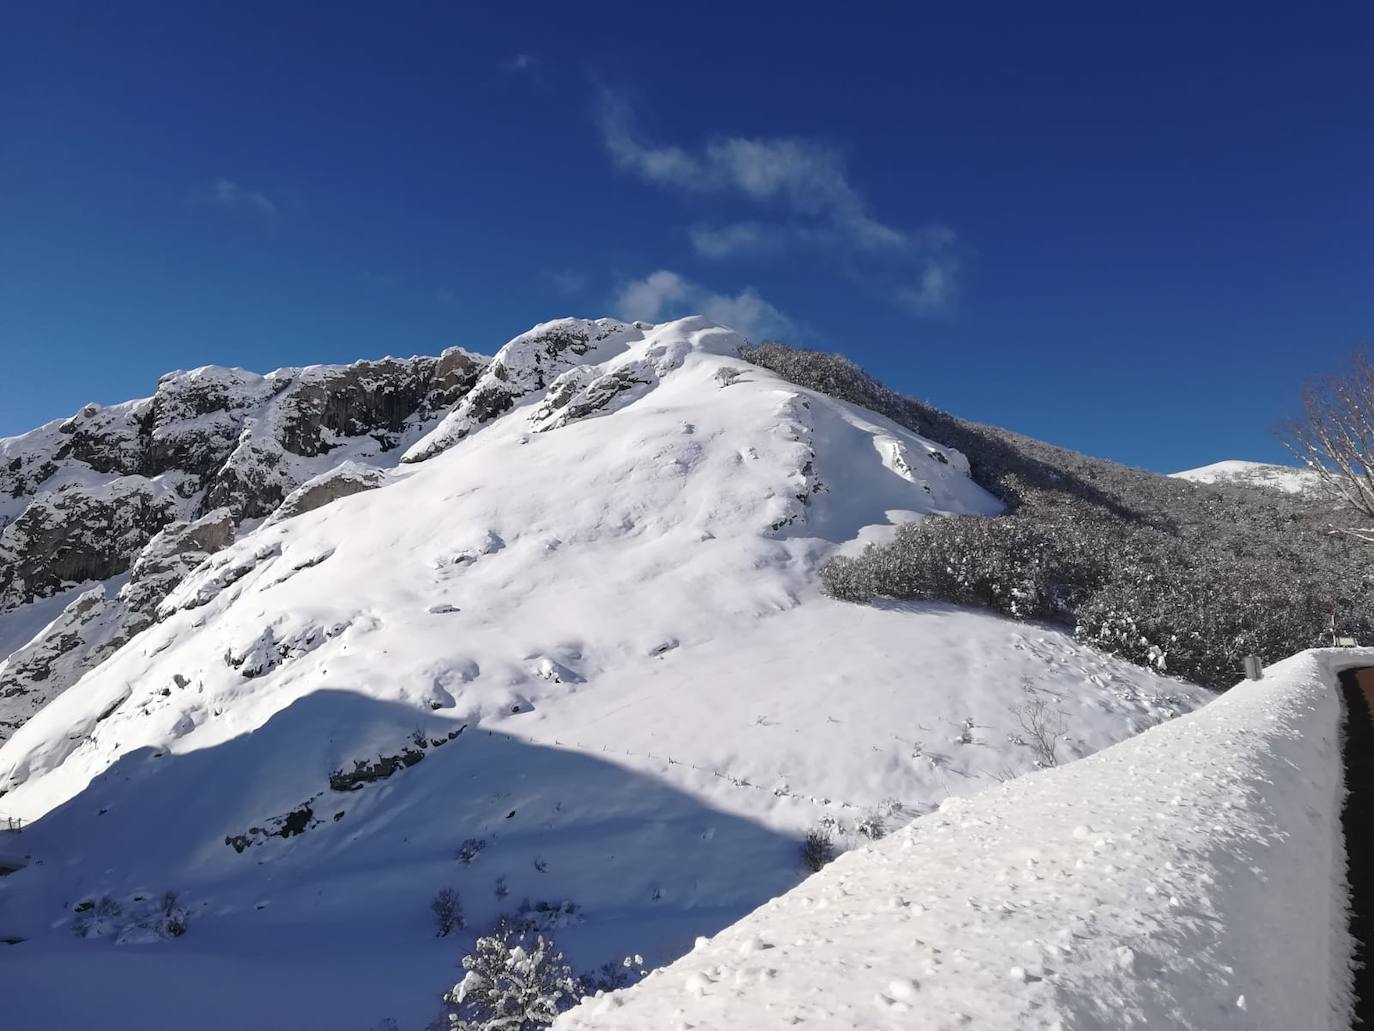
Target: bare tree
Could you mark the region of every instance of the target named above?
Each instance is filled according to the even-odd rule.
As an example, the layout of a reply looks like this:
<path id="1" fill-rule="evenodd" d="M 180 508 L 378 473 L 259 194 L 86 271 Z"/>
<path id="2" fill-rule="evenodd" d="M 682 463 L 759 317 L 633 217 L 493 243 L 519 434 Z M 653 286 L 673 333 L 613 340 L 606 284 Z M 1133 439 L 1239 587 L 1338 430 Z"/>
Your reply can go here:
<path id="1" fill-rule="evenodd" d="M 1374 368 L 1368 354 L 1361 352 L 1353 356 L 1343 374 L 1322 377 L 1308 384 L 1303 393 L 1303 415 L 1288 422 L 1285 427 L 1285 444 L 1301 464 L 1315 473 L 1324 489 L 1334 498 L 1374 522 Z M 1369 543 L 1374 543 L 1374 525 L 1337 530 Z"/>

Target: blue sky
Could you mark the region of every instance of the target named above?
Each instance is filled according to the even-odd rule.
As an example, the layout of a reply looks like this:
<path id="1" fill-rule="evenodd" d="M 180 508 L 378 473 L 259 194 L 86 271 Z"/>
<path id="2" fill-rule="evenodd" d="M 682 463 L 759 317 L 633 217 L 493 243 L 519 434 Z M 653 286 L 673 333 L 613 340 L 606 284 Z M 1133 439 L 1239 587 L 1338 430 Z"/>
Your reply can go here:
<path id="1" fill-rule="evenodd" d="M 896 387 L 960 414 L 1136 465 L 1168 471 L 1225 458 L 1282 459 L 1270 427 L 1291 409 L 1302 378 L 1333 366 L 1374 334 L 1374 9 L 1366 5 L 755 5 L 542 5 L 203 3 L 52 4 L 10 7 L 0 51 L 0 434 L 16 433 L 81 406 L 150 394 L 160 372 L 210 363 L 266 368 L 466 347 L 489 352 L 528 325 L 562 314 L 661 318 L 698 308 L 756 334 L 844 352 Z"/>

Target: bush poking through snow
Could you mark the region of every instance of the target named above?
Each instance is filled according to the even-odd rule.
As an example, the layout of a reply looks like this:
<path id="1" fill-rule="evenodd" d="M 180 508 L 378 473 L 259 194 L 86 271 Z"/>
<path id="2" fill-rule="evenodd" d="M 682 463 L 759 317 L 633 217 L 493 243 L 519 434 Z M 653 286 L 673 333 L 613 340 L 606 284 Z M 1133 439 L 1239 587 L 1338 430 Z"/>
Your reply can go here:
<path id="1" fill-rule="evenodd" d="M 451 887 L 446 887 L 438 892 L 431 903 L 436 925 L 436 936 L 445 937 L 464 926 L 463 912 L 459 893 Z"/>
<path id="2" fill-rule="evenodd" d="M 871 811 L 864 814 L 856 824 L 856 830 L 859 835 L 871 841 L 875 841 L 885 837 L 886 829 L 882 815 L 876 811 Z"/>
<path id="3" fill-rule="evenodd" d="M 1035 758 L 1036 765 L 1045 768 L 1057 766 L 1059 762 L 1057 750 L 1058 743 L 1067 731 L 1067 715 L 1062 709 L 1052 708 L 1044 698 L 1035 697 L 1011 708 L 1022 733 L 1011 735 L 1011 742 L 1030 749 Z"/>
<path id="4" fill-rule="evenodd" d="M 113 934 L 118 928 L 118 923 L 123 911 L 117 900 L 107 895 L 96 899 L 83 899 L 74 906 L 76 917 L 73 923 L 73 929 L 79 938 L 102 938 Z"/>
<path id="5" fill-rule="evenodd" d="M 138 944 L 179 937 L 187 932 L 188 914 L 175 892 L 168 892 L 155 902 L 142 895 L 133 895 L 126 907 L 108 894 L 97 899 L 88 898 L 76 903 L 73 930 L 80 938 L 113 938 L 117 944 Z"/>
<path id="6" fill-rule="evenodd" d="M 493 934 L 476 939 L 473 953 L 463 958 L 464 977 L 443 999 L 451 1009 L 448 1018 L 451 1031 L 534 1031 L 551 1026 L 558 1015 L 581 999 L 583 986 L 551 941 L 506 923 Z"/>
<path id="7" fill-rule="evenodd" d="M 187 932 L 187 913 L 174 892 L 166 892 L 162 898 L 160 911 L 156 929 L 160 936 L 168 938 L 179 937 Z"/>
<path id="8" fill-rule="evenodd" d="M 635 984 L 647 974 L 642 955 L 625 956 L 620 963 L 606 962 L 598 970 L 584 974 L 582 978 L 585 993 L 591 995 L 619 990 Z"/>
<path id="9" fill-rule="evenodd" d="M 829 832 L 823 828 L 815 828 L 808 832 L 801 846 L 801 854 L 805 867 L 812 872 L 818 872 L 836 857 L 837 851 Z"/>
<path id="10" fill-rule="evenodd" d="M 467 838 L 460 844 L 457 854 L 457 858 L 463 865 L 470 865 L 480 854 L 487 845 L 486 838 Z"/>
<path id="11" fill-rule="evenodd" d="M 721 367 L 715 374 L 715 379 L 722 388 L 727 387 L 732 384 L 742 375 L 744 370 L 736 367 Z"/>
<path id="12" fill-rule="evenodd" d="M 527 897 L 519 904 L 515 918 L 508 918 L 514 925 L 527 931 L 549 931 L 575 925 L 582 922 L 579 905 L 570 900 L 551 901 L 547 900 L 530 901 Z"/>

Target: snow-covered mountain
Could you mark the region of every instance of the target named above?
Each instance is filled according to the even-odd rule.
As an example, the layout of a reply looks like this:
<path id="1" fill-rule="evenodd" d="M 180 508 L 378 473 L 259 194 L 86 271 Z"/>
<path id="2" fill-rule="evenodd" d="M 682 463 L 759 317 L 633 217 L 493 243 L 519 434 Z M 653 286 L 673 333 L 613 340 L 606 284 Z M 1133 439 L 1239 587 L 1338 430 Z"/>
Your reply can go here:
<path id="1" fill-rule="evenodd" d="M 798 842 L 809 829 L 852 843 L 1048 760 L 1029 727 L 1048 732 L 1054 762 L 1090 753 L 1202 702 L 1204 691 L 1094 651 L 1056 630 L 940 605 L 853 606 L 821 597 L 814 574 L 829 556 L 885 537 L 903 520 L 1001 512 L 1001 502 L 971 480 L 965 457 L 871 412 L 791 384 L 738 358 L 742 337 L 695 317 L 661 325 L 559 319 L 518 336 L 496 352 L 256 376 L 206 370 L 165 379 L 154 399 L 95 411 L 0 444 L 20 488 L 2 544 L 11 638 L 46 616 L 55 620 L 0 670 L 33 683 L 59 683 L 0 747 L 0 814 L 34 822 L 1 842 L 0 937 L 24 938 L 3 960 L 21 983 L 13 1027 L 181 1028 L 192 1011 L 200 1027 L 366 1028 L 390 1016 L 416 1029 L 432 1016 L 471 937 L 434 938 L 429 902 L 444 887 L 458 890 L 471 928 L 521 905 L 586 969 L 633 952 L 659 965 L 803 878 Z M 339 392 L 320 381 L 374 375 L 382 364 L 406 389 Z M 86 557 L 44 564 L 41 525 Z M 172 399 L 200 382 L 218 400 L 179 407 Z M 77 580 L 105 580 L 55 611 Z"/>
<path id="2" fill-rule="evenodd" d="M 1321 487 L 1319 478 L 1312 471 L 1296 467 L 1239 460 L 1228 460 L 1193 469 L 1172 473 L 1175 477 L 1197 483 L 1262 487 L 1281 491 L 1292 494 L 1319 494 Z"/>
<path id="3" fill-rule="evenodd" d="M 0 739 L 153 620 L 155 608 L 172 586 L 204 557 L 233 541 L 237 528 L 273 513 L 289 494 L 318 476 L 331 478 L 330 496 L 361 482 L 358 465 L 388 467 L 470 389 L 485 368 L 486 362 L 455 347 L 440 357 L 278 370 L 265 376 L 212 366 L 163 376 L 153 397 L 111 406 L 86 405 L 76 416 L 0 442 Z M 47 624 L 49 629 L 35 641 L 28 638 Z"/>

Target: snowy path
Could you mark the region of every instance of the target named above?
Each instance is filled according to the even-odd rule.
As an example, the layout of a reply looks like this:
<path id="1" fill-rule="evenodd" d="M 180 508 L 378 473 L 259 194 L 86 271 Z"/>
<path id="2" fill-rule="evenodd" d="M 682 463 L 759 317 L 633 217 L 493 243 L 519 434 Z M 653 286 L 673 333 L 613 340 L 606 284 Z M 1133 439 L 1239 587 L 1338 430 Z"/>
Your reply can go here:
<path id="1" fill-rule="evenodd" d="M 655 1027 L 688 1029 L 841 1028 L 1251 1029 L 1348 1028 L 1351 942 L 1346 919 L 1345 858 L 1339 820 L 1344 789 L 1340 750 L 1342 707 L 1336 681 L 1340 670 L 1374 664 L 1374 651 L 1308 651 L 1269 668 L 1263 681 L 1243 683 L 1202 709 L 1068 766 L 1026 777 L 969 799 L 954 799 L 880 844 L 851 853 L 631 990 L 587 1002 L 560 1020 L 561 1031 Z"/>

